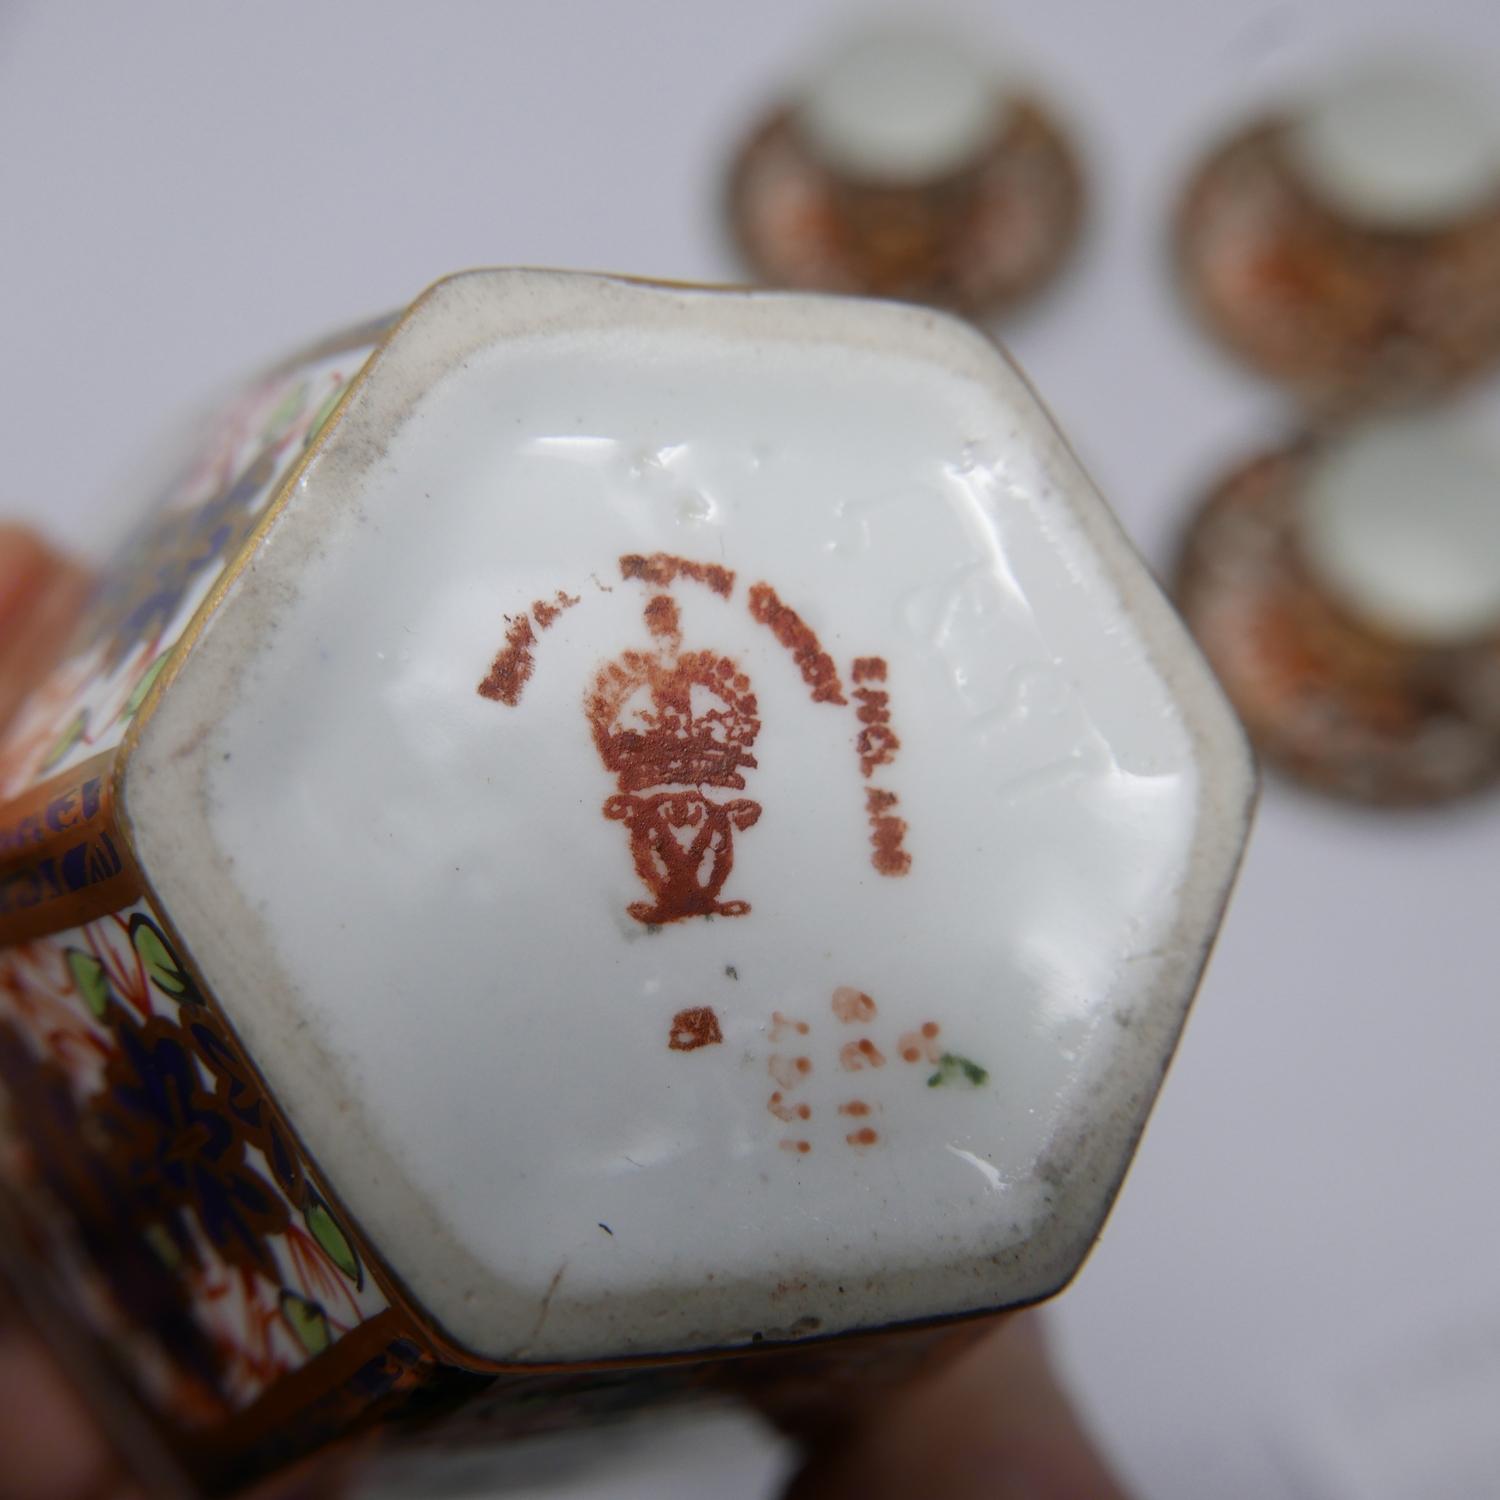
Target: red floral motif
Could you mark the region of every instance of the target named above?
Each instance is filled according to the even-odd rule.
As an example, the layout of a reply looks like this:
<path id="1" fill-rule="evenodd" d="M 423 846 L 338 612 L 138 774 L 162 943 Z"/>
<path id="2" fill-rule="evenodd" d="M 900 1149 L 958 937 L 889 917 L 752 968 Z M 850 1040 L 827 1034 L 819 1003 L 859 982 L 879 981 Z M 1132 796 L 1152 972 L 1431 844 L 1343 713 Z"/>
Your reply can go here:
<path id="1" fill-rule="evenodd" d="M 42 1053 L 60 1065 L 81 1098 L 101 1087 L 104 1069 L 112 1050 L 107 1029 L 89 1015 L 64 949 L 50 941 L 35 941 L 0 951 L 0 1015 L 10 1015 L 23 1025 Z"/>
<path id="2" fill-rule="evenodd" d="M 97 652 L 68 660 L 51 673 L 22 705 L 0 743 L 0 798 L 12 797 L 40 777 L 56 746 L 70 711 L 81 712 L 76 707 L 89 684 L 97 677 L 103 660 Z"/>
<path id="3" fill-rule="evenodd" d="M 367 1279 L 351 1242 L 307 1176 L 304 1163 L 233 1037 L 210 1008 L 159 926 L 140 908 L 0 954 L 0 1096 L 16 1128 L 12 1150 L 0 1154 L 0 1169 L 21 1177 L 75 1250 L 61 1257 L 77 1264 L 74 1284 L 97 1283 L 95 1320 L 129 1346 L 133 1365 L 156 1372 L 150 1384 L 184 1422 L 210 1421 L 245 1403 L 387 1304 Z"/>
<path id="4" fill-rule="evenodd" d="M 0 798 L 14 794 L 88 750 L 114 745 L 213 579 L 247 539 L 284 471 L 346 381 L 336 368 L 310 375 L 305 371 L 278 375 L 254 387 L 222 420 L 204 450 L 101 572 L 68 654 L 21 709 L 0 745 Z"/>

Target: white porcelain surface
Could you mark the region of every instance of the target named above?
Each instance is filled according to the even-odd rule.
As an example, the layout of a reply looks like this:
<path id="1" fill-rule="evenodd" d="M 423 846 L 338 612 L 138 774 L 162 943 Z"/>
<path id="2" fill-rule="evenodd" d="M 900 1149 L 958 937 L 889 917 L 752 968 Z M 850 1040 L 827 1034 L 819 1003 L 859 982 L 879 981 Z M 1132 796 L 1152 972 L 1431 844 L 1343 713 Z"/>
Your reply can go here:
<path id="1" fill-rule="evenodd" d="M 1371 622 L 1408 637 L 1439 643 L 1460 641 L 1500 630 L 1500 458 L 1458 422 L 1438 415 L 1387 419 L 1361 427 L 1322 451 L 1309 470 L 1300 518 L 1303 549 L 1316 571 L 1350 608 Z"/>
<path id="2" fill-rule="evenodd" d="M 1288 136 L 1296 164 L 1319 194 L 1358 221 L 1393 229 L 1417 229 L 1454 220 L 1486 207 L 1500 191 L 1500 121 L 1491 96 L 1467 75 L 1418 56 L 1389 59 L 1347 72 L 1303 105 Z"/>
<path id="3" fill-rule="evenodd" d="M 827 299 L 682 291 L 544 273 L 484 273 L 438 286 L 354 400 L 147 728 L 126 781 L 126 811 L 152 882 L 316 1157 L 420 1302 L 467 1346 L 501 1358 L 565 1358 L 739 1342 L 995 1306 L 1053 1290 L 1073 1269 L 1098 1225 L 1174 1040 L 1242 838 L 1251 775 L 1238 732 L 1187 642 L 1027 388 L 988 343 L 961 323 L 910 308 Z M 601 668 L 632 650 L 664 671 L 699 649 L 729 656 L 749 679 L 759 726 L 740 788 L 706 788 L 708 801 L 749 803 L 715 913 L 668 917 L 632 862 L 622 779 L 604 764 L 585 707 Z M 857 658 L 877 658 L 899 748 L 861 767 Z M 815 632 L 836 674 L 836 689 L 765 624 L 766 585 Z M 734 571 L 727 591 L 686 577 L 649 587 L 620 559 L 660 553 Z M 890 794 L 909 870 L 881 874 L 872 843 L 870 792 Z M 491 664 L 518 628 L 531 635 L 532 676 L 497 695 Z M 684 1050 L 680 1013 L 707 1008 L 719 1037 Z M 654 598 L 672 600 L 682 639 L 649 630 Z"/>
<path id="4" fill-rule="evenodd" d="M 828 165 L 856 177 L 896 184 L 938 178 L 967 164 L 987 145 L 1011 99 L 1011 90 L 990 64 L 986 48 L 959 34 L 935 27 L 889 23 L 856 33 L 830 52 L 805 80 L 797 108 L 797 123 L 808 143 Z"/>

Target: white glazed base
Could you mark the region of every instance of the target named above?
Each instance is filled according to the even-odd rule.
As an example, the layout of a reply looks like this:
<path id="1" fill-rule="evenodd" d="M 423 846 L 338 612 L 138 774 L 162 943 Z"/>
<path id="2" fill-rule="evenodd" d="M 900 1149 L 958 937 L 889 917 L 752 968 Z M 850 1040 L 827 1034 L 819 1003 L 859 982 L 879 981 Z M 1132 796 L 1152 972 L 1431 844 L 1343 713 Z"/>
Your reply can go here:
<path id="1" fill-rule="evenodd" d="M 696 292 L 541 272 L 457 277 L 428 293 L 355 396 L 144 728 L 125 780 L 125 809 L 149 880 L 309 1148 L 419 1305 L 465 1348 L 501 1361 L 601 1358 L 828 1333 L 1001 1306 L 1047 1294 L 1071 1274 L 1099 1226 L 1176 1036 L 1239 849 L 1251 778 L 1242 742 L 1205 671 L 1029 391 L 994 349 L 961 323 L 909 308 L 793 296 Z M 673 665 L 695 650 L 730 658 L 745 677 L 739 724 L 758 722 L 739 785 L 699 788 L 709 803 L 745 803 L 715 911 L 676 912 L 633 863 L 626 772 L 606 764 L 585 710 L 608 661 Z M 783 606 L 818 638 L 800 659 Z M 649 561 L 659 554 L 694 563 L 699 579 Z"/>

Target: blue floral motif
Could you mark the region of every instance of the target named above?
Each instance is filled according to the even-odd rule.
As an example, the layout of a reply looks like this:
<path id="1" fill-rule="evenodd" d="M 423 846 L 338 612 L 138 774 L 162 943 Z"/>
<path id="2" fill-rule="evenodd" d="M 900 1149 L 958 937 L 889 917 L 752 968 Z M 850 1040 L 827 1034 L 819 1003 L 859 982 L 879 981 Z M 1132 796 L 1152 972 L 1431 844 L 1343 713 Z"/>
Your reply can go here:
<path id="1" fill-rule="evenodd" d="M 285 1229 L 289 1219 L 284 1202 L 245 1160 L 243 1139 L 203 1087 L 194 1054 L 176 1025 L 160 1017 L 139 1026 L 123 1018 L 117 1028 L 119 1049 L 106 1074 L 107 1097 L 101 1103 L 97 1119 L 128 1182 L 141 1220 L 163 1226 L 188 1259 L 193 1253 L 186 1215 L 194 1215 L 205 1234 L 228 1262 L 274 1274 L 275 1264 L 264 1237 Z"/>

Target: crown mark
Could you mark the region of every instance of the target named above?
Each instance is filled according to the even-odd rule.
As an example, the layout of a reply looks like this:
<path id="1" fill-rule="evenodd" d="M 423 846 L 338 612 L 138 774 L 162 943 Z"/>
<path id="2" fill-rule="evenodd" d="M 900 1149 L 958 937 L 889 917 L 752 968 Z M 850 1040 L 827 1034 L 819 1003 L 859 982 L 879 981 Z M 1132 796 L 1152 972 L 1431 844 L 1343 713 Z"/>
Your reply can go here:
<path id="1" fill-rule="evenodd" d="M 762 803 L 745 796 L 746 774 L 759 766 L 752 749 L 763 725 L 751 679 L 734 658 L 712 649 L 684 649 L 681 613 L 670 590 L 685 580 L 728 602 L 734 593 L 735 573 L 722 566 L 656 553 L 620 556 L 621 580 L 642 582 L 652 591 L 641 612 L 651 646 L 625 649 L 598 669 L 582 703 L 594 745 L 617 787 L 601 806 L 605 819 L 624 824 L 634 869 L 650 896 L 625 908 L 633 919 L 652 927 L 699 917 L 742 917 L 751 911 L 748 900 L 721 897 L 733 867 L 735 838 L 760 820 Z M 865 780 L 894 760 L 901 743 L 892 726 L 886 662 L 879 657 L 856 657 L 851 668 L 854 703 L 846 696 L 840 671 L 803 617 L 762 580 L 748 587 L 747 609 L 792 659 L 813 704 L 855 711 L 857 764 Z M 559 591 L 551 601 L 536 600 L 529 613 L 509 618 L 505 643 L 477 688 L 481 697 L 516 708 L 535 668 L 534 654 L 544 633 L 581 598 Z M 907 823 L 893 811 L 899 800 L 893 791 L 866 786 L 872 865 L 881 876 L 906 875 L 912 859 L 903 846 Z"/>
<path id="2" fill-rule="evenodd" d="M 751 910 L 748 901 L 718 899 L 733 865 L 734 834 L 756 824 L 762 805 L 748 798 L 714 799 L 706 790 L 744 790 L 745 770 L 757 767 L 751 748 L 762 726 L 750 681 L 731 658 L 706 650 L 683 652 L 679 613 L 670 595 L 658 594 L 644 608 L 645 623 L 660 644 L 655 652 L 627 651 L 601 668 L 585 703 L 594 741 L 605 767 L 616 776 L 619 791 L 603 804 L 605 818 L 626 824 L 634 867 L 654 899 L 630 904 L 628 913 L 650 926 L 708 915 L 743 916 Z"/>

